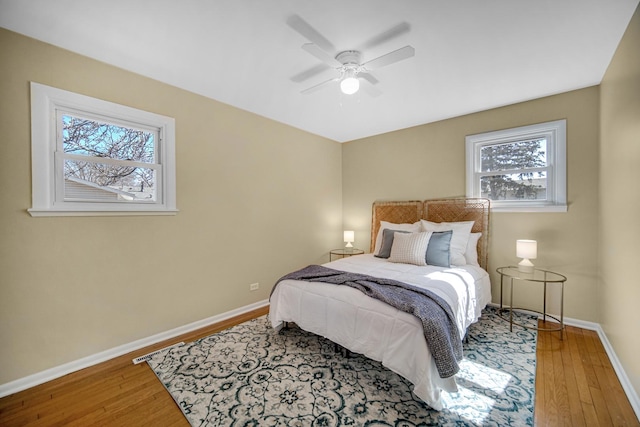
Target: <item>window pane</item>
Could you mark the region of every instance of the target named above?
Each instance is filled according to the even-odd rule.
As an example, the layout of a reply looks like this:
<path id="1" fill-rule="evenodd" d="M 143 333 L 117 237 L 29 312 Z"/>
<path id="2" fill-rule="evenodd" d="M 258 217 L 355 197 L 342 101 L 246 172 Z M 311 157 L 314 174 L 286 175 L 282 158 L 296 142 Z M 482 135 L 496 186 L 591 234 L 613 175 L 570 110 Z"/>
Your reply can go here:
<path id="1" fill-rule="evenodd" d="M 536 172 L 534 173 L 512 174 L 485 176 L 480 178 L 481 196 L 493 200 L 547 200 L 547 177 L 546 172 Z"/>
<path id="2" fill-rule="evenodd" d="M 95 157 L 104 157 L 122 160 L 128 160 L 147 163 L 153 163 L 155 158 L 155 136 L 152 132 L 129 128 L 68 115 L 62 115 L 63 127 L 63 149 L 65 153 Z"/>
<path id="3" fill-rule="evenodd" d="M 115 201 L 156 202 L 156 173 L 153 169 L 71 160 L 65 160 L 64 164 L 65 192 L 64 196 L 65 200 L 78 200 Z"/>
<path id="4" fill-rule="evenodd" d="M 548 166 L 546 157 L 547 147 L 547 142 L 545 138 L 536 139 L 508 143 L 482 146 L 481 150 L 481 171 L 483 172 L 515 170 Z"/>

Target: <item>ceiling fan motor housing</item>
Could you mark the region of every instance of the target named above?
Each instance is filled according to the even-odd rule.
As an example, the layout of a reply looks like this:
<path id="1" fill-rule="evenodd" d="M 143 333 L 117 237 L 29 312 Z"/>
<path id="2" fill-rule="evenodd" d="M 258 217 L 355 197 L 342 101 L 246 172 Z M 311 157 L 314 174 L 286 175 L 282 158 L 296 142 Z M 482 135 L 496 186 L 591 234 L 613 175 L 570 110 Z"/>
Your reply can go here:
<path id="1" fill-rule="evenodd" d="M 343 64 L 343 66 L 360 66 L 361 54 L 359 51 L 352 50 L 348 50 L 339 53 L 335 56 L 336 60 Z"/>

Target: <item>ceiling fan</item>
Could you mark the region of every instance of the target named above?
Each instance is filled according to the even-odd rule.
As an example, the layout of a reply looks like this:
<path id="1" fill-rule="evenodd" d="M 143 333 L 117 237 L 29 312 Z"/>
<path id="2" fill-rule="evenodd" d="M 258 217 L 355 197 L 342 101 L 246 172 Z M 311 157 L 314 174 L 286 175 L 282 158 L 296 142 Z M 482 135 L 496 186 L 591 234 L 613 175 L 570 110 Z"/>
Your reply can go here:
<path id="1" fill-rule="evenodd" d="M 379 81 L 369 72 L 409 58 L 415 56 L 415 49 L 408 45 L 363 63 L 361 50 L 373 47 L 409 31 L 410 27 L 408 23 L 404 22 L 397 25 L 367 41 L 358 49 L 348 50 L 336 52 L 335 48 L 329 41 L 298 15 L 292 15 L 287 20 L 287 24 L 310 42 L 302 45 L 302 49 L 323 62 L 319 65 L 293 76 L 291 80 L 295 82 L 302 82 L 324 71 L 328 68 L 333 68 L 338 72 L 337 76 L 319 83 L 301 91 L 304 94 L 312 93 L 334 82 L 340 82 L 341 91 L 346 94 L 353 94 L 359 90 L 361 81 L 364 89 L 372 96 L 376 96 L 381 93 L 375 86 Z"/>

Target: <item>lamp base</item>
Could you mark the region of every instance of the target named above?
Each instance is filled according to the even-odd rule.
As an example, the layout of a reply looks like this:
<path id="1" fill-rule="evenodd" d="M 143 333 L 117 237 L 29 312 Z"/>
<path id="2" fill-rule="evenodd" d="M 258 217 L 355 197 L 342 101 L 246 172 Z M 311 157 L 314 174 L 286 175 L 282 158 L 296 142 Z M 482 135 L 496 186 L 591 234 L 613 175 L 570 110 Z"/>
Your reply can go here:
<path id="1" fill-rule="evenodd" d="M 518 271 L 525 273 L 533 273 L 534 271 L 534 266 L 532 262 L 528 259 L 524 258 L 518 265 Z"/>
<path id="2" fill-rule="evenodd" d="M 347 242 L 347 245 L 346 243 L 345 248 L 353 248 L 353 246 L 351 242 Z"/>

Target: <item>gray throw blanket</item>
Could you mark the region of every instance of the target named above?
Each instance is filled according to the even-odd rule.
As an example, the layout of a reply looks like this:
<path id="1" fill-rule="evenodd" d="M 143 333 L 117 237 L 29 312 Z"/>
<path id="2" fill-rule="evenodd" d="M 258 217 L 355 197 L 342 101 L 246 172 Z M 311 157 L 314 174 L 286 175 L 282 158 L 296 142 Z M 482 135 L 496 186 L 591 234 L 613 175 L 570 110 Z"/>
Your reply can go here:
<path id="1" fill-rule="evenodd" d="M 374 277 L 367 275 L 341 271 L 317 265 L 311 265 L 302 269 L 286 275 L 278 280 L 271 293 L 280 281 L 289 279 L 313 282 L 320 282 L 338 285 L 345 285 L 359 290 L 368 296 L 382 301 L 400 310 L 416 316 L 421 320 L 427 344 L 434 358 L 440 377 L 447 378 L 456 374 L 459 370 L 458 362 L 462 359 L 463 354 L 461 341 L 453 312 L 447 303 L 440 297 L 430 291 L 395 280 Z"/>

